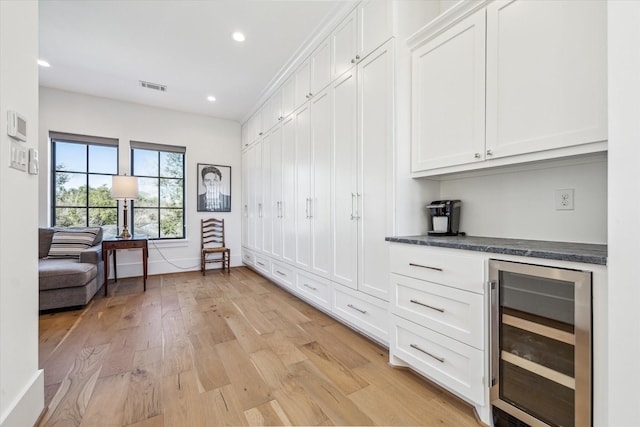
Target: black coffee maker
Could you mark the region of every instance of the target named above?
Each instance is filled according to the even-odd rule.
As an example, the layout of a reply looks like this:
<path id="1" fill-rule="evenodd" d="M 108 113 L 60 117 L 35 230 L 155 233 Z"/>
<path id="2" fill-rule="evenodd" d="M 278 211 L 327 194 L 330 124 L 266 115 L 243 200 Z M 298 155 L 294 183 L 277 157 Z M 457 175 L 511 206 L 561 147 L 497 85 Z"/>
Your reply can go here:
<path id="1" fill-rule="evenodd" d="M 428 235 L 453 236 L 458 235 L 459 231 L 460 214 L 461 200 L 440 200 L 438 201 L 433 201 L 430 205 L 426 206 L 429 224 Z"/>

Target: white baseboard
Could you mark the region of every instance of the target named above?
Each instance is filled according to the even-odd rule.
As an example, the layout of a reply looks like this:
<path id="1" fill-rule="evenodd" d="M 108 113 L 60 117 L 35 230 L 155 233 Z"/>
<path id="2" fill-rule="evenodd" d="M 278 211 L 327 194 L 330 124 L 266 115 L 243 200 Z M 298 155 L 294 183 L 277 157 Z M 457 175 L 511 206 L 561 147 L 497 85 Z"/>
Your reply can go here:
<path id="1" fill-rule="evenodd" d="M 18 427 L 33 426 L 40 416 L 44 408 L 44 379 L 43 370 L 37 370 L 32 378 L 30 383 L 25 387 L 23 391 L 10 406 L 7 410 L 0 418 L 0 427 Z"/>
<path id="2" fill-rule="evenodd" d="M 170 260 L 175 266 L 164 260 L 157 260 L 148 262 L 148 275 L 167 274 L 181 272 L 196 271 L 200 271 L 200 258 L 184 258 L 179 260 Z M 118 269 L 118 278 L 135 277 L 142 276 L 142 265 L 140 260 L 136 262 L 128 263 L 122 263 L 118 262 L 117 271 Z M 232 254 L 231 259 L 231 267 L 243 266 L 241 254 Z M 109 268 L 109 277 L 113 279 L 113 263 L 112 259 Z"/>

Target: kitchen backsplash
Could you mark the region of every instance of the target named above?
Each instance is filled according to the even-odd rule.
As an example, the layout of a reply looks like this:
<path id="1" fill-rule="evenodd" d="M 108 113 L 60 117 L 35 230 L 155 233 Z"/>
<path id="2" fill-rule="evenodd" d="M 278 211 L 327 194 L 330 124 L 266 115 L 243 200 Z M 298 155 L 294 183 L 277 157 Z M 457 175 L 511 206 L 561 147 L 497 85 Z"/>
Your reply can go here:
<path id="1" fill-rule="evenodd" d="M 463 200 L 460 229 L 469 235 L 603 244 L 607 244 L 607 158 L 605 152 L 577 158 L 548 161 L 536 164 L 523 165 L 452 175 L 440 178 L 438 199 L 458 199 Z M 573 189 L 574 210 L 556 210 L 556 190 Z M 433 181 L 425 181 L 423 185 L 433 189 Z"/>

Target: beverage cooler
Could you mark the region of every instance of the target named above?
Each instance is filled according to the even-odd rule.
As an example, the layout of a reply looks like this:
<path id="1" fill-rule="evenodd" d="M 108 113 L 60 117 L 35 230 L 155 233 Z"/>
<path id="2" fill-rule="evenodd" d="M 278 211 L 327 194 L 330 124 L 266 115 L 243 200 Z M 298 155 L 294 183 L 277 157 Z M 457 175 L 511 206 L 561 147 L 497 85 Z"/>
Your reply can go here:
<path id="1" fill-rule="evenodd" d="M 489 267 L 491 286 L 491 403 L 494 409 L 494 422 L 496 427 L 518 425 L 542 426 L 585 427 L 591 426 L 592 412 L 591 359 L 592 355 L 591 334 L 591 272 L 580 271 L 495 260 L 490 260 Z"/>

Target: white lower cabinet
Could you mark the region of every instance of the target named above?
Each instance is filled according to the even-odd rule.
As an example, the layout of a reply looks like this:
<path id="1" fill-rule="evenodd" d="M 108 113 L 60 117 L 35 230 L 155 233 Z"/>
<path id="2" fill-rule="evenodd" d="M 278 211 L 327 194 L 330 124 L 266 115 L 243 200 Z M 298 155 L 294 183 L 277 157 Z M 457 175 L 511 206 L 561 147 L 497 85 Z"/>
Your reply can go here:
<path id="1" fill-rule="evenodd" d="M 400 366 L 407 366 L 474 405 L 482 421 L 489 423 L 487 372 L 486 337 L 485 331 L 488 326 L 486 318 L 486 300 L 484 286 L 486 256 L 480 253 L 451 249 L 393 243 L 390 249 L 391 258 L 390 341 L 390 364 Z"/>
<path id="2" fill-rule="evenodd" d="M 295 289 L 295 274 L 292 268 L 283 263 L 276 261 L 271 261 L 271 276 L 272 280 L 273 280 L 289 289 Z"/>
<path id="3" fill-rule="evenodd" d="M 255 263 L 255 257 L 253 253 L 245 248 L 242 248 L 242 259 L 243 263 L 249 266 L 253 267 Z"/>
<path id="4" fill-rule="evenodd" d="M 255 268 L 259 270 L 261 272 L 266 275 L 269 275 L 271 271 L 271 262 L 270 258 L 262 255 L 256 254 L 255 253 L 254 260 L 254 264 Z"/>
<path id="5" fill-rule="evenodd" d="M 387 302 L 358 291 L 333 282 L 316 274 L 305 271 L 288 262 L 264 255 L 243 247 L 242 252 L 243 263 L 255 271 L 271 280 L 286 290 L 335 318 L 350 327 L 383 345 L 389 345 L 389 311 Z"/>
<path id="6" fill-rule="evenodd" d="M 320 277 L 299 271 L 296 273 L 296 292 L 304 298 L 312 301 L 316 305 L 326 310 L 329 310 L 331 305 L 330 303 L 331 293 L 330 291 L 331 285 L 329 281 Z"/>
<path id="7" fill-rule="evenodd" d="M 393 349 L 393 354 L 410 364 L 412 368 L 469 401 L 483 406 L 485 402 L 485 388 L 483 384 L 484 364 L 484 355 L 482 351 L 474 348 L 424 327 L 418 325 L 402 318 L 395 317 L 391 333 L 391 345 Z"/>
<path id="8" fill-rule="evenodd" d="M 482 276 L 483 277 L 485 259 L 476 253 L 454 249 L 442 248 L 430 248 L 425 246 L 409 245 L 394 245 L 391 254 L 391 272 L 402 275 L 430 282 L 437 283 L 477 293 L 484 292 Z"/>
<path id="9" fill-rule="evenodd" d="M 376 298 L 371 297 L 361 292 L 355 291 L 344 286 L 335 284 L 333 287 L 332 312 L 349 324 L 360 330 L 369 336 L 380 342 L 388 343 L 389 332 L 389 328 L 387 303 Z"/>
<path id="10" fill-rule="evenodd" d="M 483 295 L 402 276 L 392 273 L 392 285 L 395 289 L 391 309 L 394 314 L 422 325 L 427 325 L 434 330 L 480 350 L 484 348 L 485 335 L 482 319 L 484 300 Z"/>

